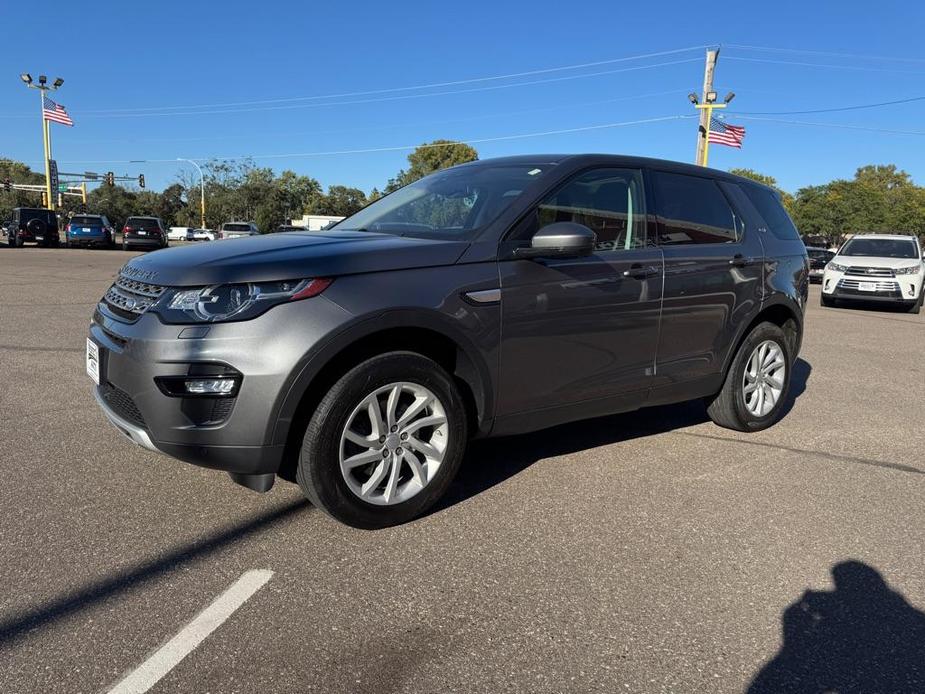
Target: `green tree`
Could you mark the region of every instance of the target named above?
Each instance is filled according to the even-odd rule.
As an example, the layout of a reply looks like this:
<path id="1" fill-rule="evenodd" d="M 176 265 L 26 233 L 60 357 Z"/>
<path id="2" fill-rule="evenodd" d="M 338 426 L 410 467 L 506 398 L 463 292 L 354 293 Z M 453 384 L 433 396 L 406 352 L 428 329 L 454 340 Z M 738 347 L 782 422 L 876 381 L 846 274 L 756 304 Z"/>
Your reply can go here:
<path id="1" fill-rule="evenodd" d="M 780 194 L 783 205 L 787 211 L 792 213 L 794 199 L 792 195 L 780 188 L 775 177 L 746 168 L 733 168 L 728 171 L 735 175 L 741 176 L 758 182 L 773 188 Z"/>
<path id="2" fill-rule="evenodd" d="M 429 174 L 442 169 L 477 160 L 479 155 L 476 150 L 468 144 L 446 140 L 435 140 L 418 146 L 408 157 L 409 168 L 398 172 L 395 178 L 389 180 L 384 192 L 392 192 L 398 188 L 420 179 Z"/>
<path id="3" fill-rule="evenodd" d="M 353 214 L 366 205 L 368 201 L 364 192 L 356 188 L 336 185 L 329 187 L 327 194 L 316 195 L 311 202 L 307 210 L 309 214 L 348 216 Z"/>

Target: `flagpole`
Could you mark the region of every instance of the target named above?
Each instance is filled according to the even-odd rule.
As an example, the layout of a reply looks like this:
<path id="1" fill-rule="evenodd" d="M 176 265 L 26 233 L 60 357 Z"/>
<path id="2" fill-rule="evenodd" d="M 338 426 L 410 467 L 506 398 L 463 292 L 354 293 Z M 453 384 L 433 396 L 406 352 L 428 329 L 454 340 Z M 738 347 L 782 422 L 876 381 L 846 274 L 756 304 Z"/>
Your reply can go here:
<path id="1" fill-rule="evenodd" d="M 45 118 L 45 88 L 39 87 L 42 124 L 45 164 L 46 194 L 46 208 L 53 210 L 54 208 L 51 187 L 50 162 L 51 154 L 50 134 L 48 126 L 48 122 Z"/>

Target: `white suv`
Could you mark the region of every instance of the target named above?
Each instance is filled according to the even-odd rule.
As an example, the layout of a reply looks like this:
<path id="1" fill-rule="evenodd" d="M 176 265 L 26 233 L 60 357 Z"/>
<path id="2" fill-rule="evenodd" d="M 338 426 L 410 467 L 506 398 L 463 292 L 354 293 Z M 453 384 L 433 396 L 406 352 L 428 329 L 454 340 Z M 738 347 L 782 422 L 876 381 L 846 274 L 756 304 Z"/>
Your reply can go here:
<path id="1" fill-rule="evenodd" d="M 823 306 L 833 306 L 839 299 L 886 302 L 904 305 L 910 313 L 918 314 L 923 302 L 923 277 L 925 273 L 921 248 L 917 237 L 907 235 L 865 234 L 853 237 L 841 247 L 835 257 L 826 265 L 823 276 L 821 302 Z"/>

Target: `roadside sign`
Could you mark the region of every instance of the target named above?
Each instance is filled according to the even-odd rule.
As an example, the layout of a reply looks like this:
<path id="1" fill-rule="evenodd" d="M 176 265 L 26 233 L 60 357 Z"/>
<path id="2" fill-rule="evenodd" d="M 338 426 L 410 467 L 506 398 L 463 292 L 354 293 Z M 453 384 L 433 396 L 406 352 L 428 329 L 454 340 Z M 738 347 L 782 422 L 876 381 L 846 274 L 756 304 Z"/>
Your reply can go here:
<path id="1" fill-rule="evenodd" d="M 48 165 L 50 173 L 50 178 L 51 186 L 52 190 L 59 190 L 59 180 L 57 164 L 55 160 L 49 158 Z"/>
<path id="2" fill-rule="evenodd" d="M 57 187 L 58 192 L 67 192 L 68 190 L 68 184 L 66 183 L 59 183 Z"/>

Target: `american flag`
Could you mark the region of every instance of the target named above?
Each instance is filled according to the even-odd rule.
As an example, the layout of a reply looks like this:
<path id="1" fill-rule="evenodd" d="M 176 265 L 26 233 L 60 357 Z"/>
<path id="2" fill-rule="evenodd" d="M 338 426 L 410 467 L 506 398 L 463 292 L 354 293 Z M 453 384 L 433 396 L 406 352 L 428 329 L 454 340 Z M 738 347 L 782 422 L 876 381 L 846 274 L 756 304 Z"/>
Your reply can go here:
<path id="1" fill-rule="evenodd" d="M 725 145 L 741 149 L 745 134 L 745 127 L 725 123 L 715 117 L 711 117 L 708 139 L 710 143 Z"/>
<path id="2" fill-rule="evenodd" d="M 73 126 L 73 121 L 66 111 L 65 107 L 56 103 L 50 99 L 43 93 L 43 116 L 45 120 L 54 122 L 69 126 Z"/>

